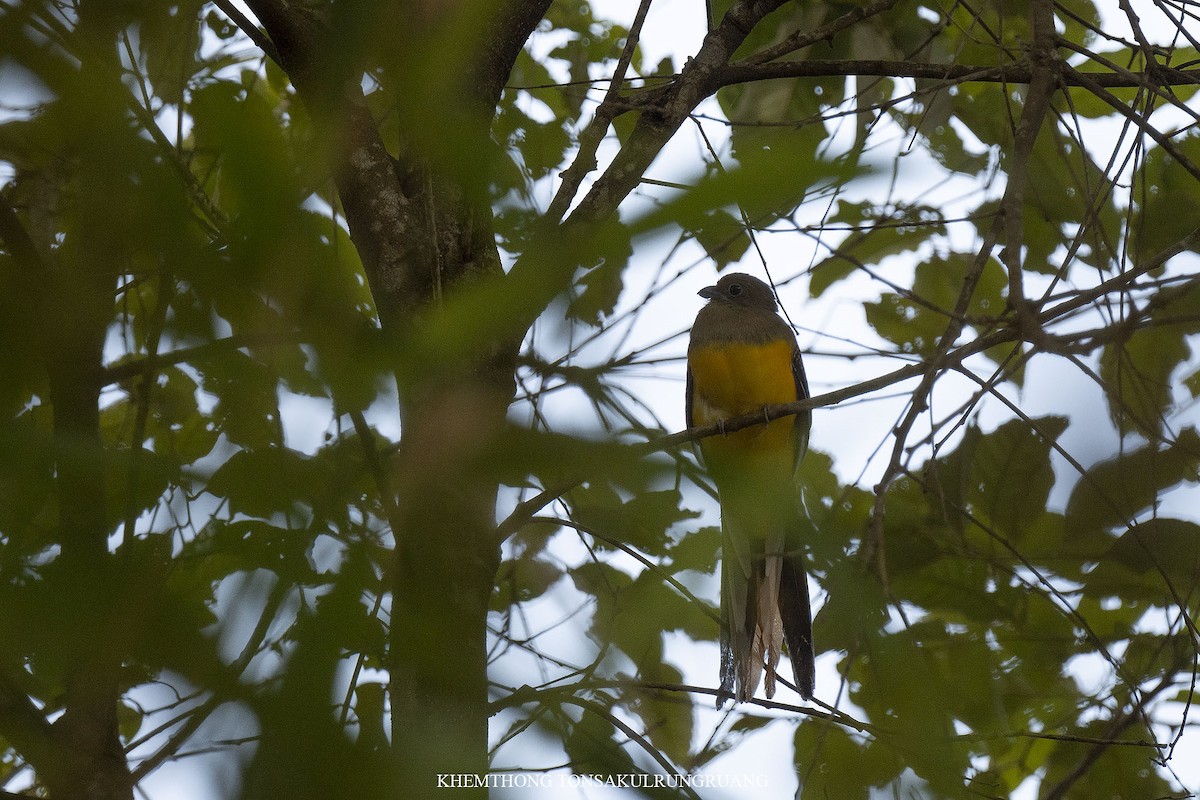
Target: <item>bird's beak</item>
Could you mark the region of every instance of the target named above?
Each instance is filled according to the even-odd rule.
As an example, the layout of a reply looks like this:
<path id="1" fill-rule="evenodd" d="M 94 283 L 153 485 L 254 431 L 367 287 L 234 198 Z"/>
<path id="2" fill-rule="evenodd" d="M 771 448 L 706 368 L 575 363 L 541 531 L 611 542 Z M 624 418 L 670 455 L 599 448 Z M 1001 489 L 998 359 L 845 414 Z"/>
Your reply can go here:
<path id="1" fill-rule="evenodd" d="M 707 286 L 698 291 L 698 295 L 703 298 L 709 300 L 715 299 L 720 294 L 716 286 Z"/>

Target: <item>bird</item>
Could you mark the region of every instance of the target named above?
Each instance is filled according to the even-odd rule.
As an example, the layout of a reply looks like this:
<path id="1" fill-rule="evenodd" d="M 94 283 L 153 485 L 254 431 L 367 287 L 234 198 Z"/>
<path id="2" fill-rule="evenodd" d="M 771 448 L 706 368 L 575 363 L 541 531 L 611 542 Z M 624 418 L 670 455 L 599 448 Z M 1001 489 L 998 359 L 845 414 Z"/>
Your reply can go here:
<path id="1" fill-rule="evenodd" d="M 810 395 L 796 335 L 780 315 L 771 286 L 746 273 L 731 273 L 697 293 L 708 302 L 700 309 L 691 330 L 688 351 L 685 413 L 688 428 L 709 425 L 757 411 L 765 413 L 762 423 L 700 439 L 702 462 L 716 486 L 721 509 L 722 546 L 721 571 L 721 657 L 719 707 L 731 697 L 742 703 L 754 695 L 765 671 L 765 694 L 774 697 L 781 646 L 786 641 L 797 691 L 804 700 L 811 700 L 815 690 L 814 648 L 807 574 L 802 551 L 803 519 L 797 469 L 807 450 L 812 414 L 807 411 L 770 420 L 763 409 L 769 405 L 807 399 Z"/>

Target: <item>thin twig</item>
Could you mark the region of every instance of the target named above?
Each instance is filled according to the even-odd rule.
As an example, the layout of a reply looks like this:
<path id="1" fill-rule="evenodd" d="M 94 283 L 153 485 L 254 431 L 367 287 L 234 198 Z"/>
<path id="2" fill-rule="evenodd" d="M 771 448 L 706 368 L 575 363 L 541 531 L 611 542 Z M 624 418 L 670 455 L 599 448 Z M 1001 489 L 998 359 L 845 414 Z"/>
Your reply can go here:
<path id="1" fill-rule="evenodd" d="M 864 20 L 885 12 L 896 6 L 899 0 L 877 0 L 866 5 L 857 6 L 839 17 L 820 27 L 813 30 L 802 29 L 795 32 L 783 41 L 759 51 L 736 63 L 740 65 L 753 65 L 769 62 L 819 42 L 830 40 L 838 33 Z"/>
<path id="2" fill-rule="evenodd" d="M 279 52 L 267 34 L 256 25 L 247 17 L 229 0 L 213 0 L 213 4 L 219 8 L 240 30 L 276 64 L 282 66 Z"/>
<path id="3" fill-rule="evenodd" d="M 652 0 L 641 0 L 628 34 L 625 45 L 615 69 L 605 96 L 597 108 L 591 121 L 580 136 L 578 150 L 572 163 L 562 174 L 562 181 L 546 212 L 546 219 L 558 221 L 564 217 L 585 176 L 597 167 L 596 153 L 613 120 L 622 111 L 621 96 L 621 87 L 639 39 L 641 30 Z"/>

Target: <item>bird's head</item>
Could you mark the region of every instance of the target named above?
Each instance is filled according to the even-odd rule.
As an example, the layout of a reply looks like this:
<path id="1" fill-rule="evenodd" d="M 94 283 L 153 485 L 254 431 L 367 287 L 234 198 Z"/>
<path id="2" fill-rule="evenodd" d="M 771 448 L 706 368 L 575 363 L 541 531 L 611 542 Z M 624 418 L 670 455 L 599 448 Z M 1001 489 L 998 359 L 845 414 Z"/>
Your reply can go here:
<path id="1" fill-rule="evenodd" d="M 722 277 L 715 285 L 706 287 L 699 291 L 698 295 L 712 302 L 728 303 L 735 306 L 765 310 L 774 312 L 778 309 L 773 291 L 766 283 L 746 273 L 732 273 Z"/>

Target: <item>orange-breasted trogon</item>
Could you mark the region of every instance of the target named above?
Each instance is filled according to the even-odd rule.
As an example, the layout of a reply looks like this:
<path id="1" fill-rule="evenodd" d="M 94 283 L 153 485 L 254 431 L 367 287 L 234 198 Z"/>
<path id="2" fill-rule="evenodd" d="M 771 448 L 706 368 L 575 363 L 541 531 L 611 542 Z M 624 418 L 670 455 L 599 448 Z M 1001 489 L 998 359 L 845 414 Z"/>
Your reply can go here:
<path id="1" fill-rule="evenodd" d="M 810 700 L 814 690 L 814 656 L 810 604 L 802 550 L 801 504 L 796 470 L 806 450 L 812 416 L 807 411 L 701 440 L 703 461 L 717 488 L 721 506 L 722 528 L 721 613 L 721 691 L 741 702 L 753 696 L 765 668 L 765 692 L 773 697 L 782 642 L 786 642 L 800 696 Z M 688 427 L 711 424 L 760 410 L 765 406 L 808 398 L 809 392 L 796 336 L 779 314 L 771 287 L 750 275 L 735 272 L 698 292 L 708 302 L 699 312 L 691 332 L 688 354 L 686 413 Z"/>

